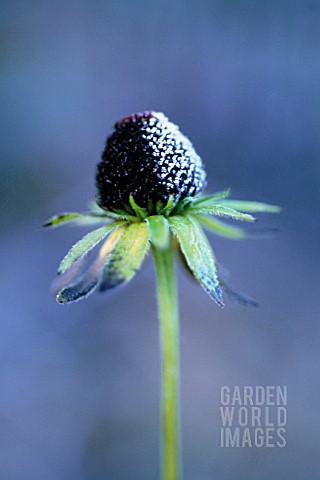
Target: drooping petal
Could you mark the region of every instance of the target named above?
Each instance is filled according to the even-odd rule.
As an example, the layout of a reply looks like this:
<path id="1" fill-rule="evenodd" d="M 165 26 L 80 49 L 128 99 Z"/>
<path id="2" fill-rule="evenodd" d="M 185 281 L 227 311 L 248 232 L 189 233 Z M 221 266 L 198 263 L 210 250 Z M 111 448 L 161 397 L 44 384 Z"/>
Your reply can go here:
<path id="1" fill-rule="evenodd" d="M 193 273 L 196 279 L 210 296 L 218 305 L 223 306 L 222 296 L 218 278 L 216 264 L 214 255 L 210 245 L 200 226 L 197 221 L 190 217 L 184 216 L 173 216 L 168 219 L 172 230 L 179 242 L 187 263 L 190 269 Z"/>
<path id="2" fill-rule="evenodd" d="M 106 237 L 111 231 L 124 225 L 126 222 L 122 221 L 118 221 L 94 230 L 86 235 L 71 248 L 60 264 L 58 270 L 58 274 L 64 273 L 73 263 L 93 249 L 96 245 Z"/>
<path id="3" fill-rule="evenodd" d="M 71 285 L 76 282 L 80 278 L 81 278 L 86 267 L 89 261 L 90 254 L 87 256 L 82 257 L 75 262 L 73 264 L 65 273 L 56 277 L 53 281 L 51 285 L 51 290 L 52 294 L 56 296 L 57 294 L 67 286 Z"/>
<path id="4" fill-rule="evenodd" d="M 148 249 L 149 239 L 149 229 L 146 222 L 137 222 L 129 225 L 123 234 L 113 250 L 108 257 L 103 270 L 102 281 L 100 285 L 100 290 L 102 291 L 113 288 L 123 283 L 128 281 L 133 277 L 140 267 Z"/>
<path id="5" fill-rule="evenodd" d="M 85 298 L 95 290 L 99 283 L 101 270 L 99 272 L 99 268 L 94 264 L 90 268 L 86 274 L 76 283 L 67 287 L 66 287 L 59 292 L 56 297 L 58 303 L 65 304 L 77 301 L 81 299 Z"/>
<path id="6" fill-rule="evenodd" d="M 227 296 L 233 301 L 239 304 L 246 306 L 250 306 L 257 307 L 259 306 L 258 302 L 251 297 L 239 291 L 232 286 L 228 284 L 224 279 L 223 281 L 219 275 L 219 279 L 221 287 Z"/>
<path id="7" fill-rule="evenodd" d="M 90 294 L 94 292 L 101 280 L 102 271 L 106 261 L 107 256 L 110 254 L 124 231 L 126 227 L 122 226 L 111 233 L 100 249 L 97 257 L 93 264 L 85 272 L 81 272 L 77 277 L 77 272 L 71 277 L 69 277 L 69 273 L 76 264 L 83 261 L 84 257 L 78 260 L 66 273 L 60 280 L 65 280 L 64 287 L 60 287 L 59 292 L 56 297 L 58 302 L 64 304 L 74 302 L 87 297 Z"/>
<path id="8" fill-rule="evenodd" d="M 229 282 L 230 274 L 228 270 L 217 261 L 217 268 L 219 280 L 221 287 L 226 295 L 233 301 L 237 303 L 245 306 L 249 306 L 258 307 L 258 302 L 246 294 L 243 293 L 232 286 Z"/>

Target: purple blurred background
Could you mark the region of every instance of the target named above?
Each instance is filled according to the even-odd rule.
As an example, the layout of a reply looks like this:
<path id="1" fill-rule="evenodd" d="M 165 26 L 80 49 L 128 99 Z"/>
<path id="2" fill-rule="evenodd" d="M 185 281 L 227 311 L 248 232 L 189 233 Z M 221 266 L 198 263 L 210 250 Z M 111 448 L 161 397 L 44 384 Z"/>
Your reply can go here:
<path id="1" fill-rule="evenodd" d="M 60 307 L 48 292 L 58 264 L 70 246 L 88 230 L 74 228 L 41 233 L 35 229 L 50 216 L 61 211 L 85 210 L 95 194 L 94 173 L 104 142 L 115 121 L 128 114 L 149 109 L 163 111 L 189 136 L 207 165 L 210 192 L 231 186 L 234 197 L 278 203 L 285 208 L 280 216 L 259 216 L 260 227 L 281 227 L 281 233 L 271 240 L 235 242 L 212 237 L 217 258 L 231 272 L 232 283 L 258 300 L 261 307 L 252 310 L 228 302 L 222 311 L 180 271 L 182 391 L 185 480 L 315 479 L 319 470 L 319 340 L 320 44 L 320 1 L 172 1 L 12 1 L 2 3 L 2 81 L 1 250 L 2 254 L 0 348 L 0 423 L 1 427 L 0 480 L 87 480 L 158 479 L 158 456 L 159 350 L 152 262 L 150 257 L 137 277 L 123 289 L 107 295 L 98 294 L 70 307 Z M 221 385 L 288 385 L 287 447 L 283 448 L 222 449 L 219 445 L 219 397 Z"/>

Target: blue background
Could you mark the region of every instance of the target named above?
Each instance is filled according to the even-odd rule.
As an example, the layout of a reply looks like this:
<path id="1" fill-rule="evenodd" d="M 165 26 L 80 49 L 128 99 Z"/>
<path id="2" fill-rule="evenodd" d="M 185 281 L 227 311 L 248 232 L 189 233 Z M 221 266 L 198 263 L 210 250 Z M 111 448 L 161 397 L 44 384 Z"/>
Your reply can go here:
<path id="1" fill-rule="evenodd" d="M 271 240 L 236 242 L 211 237 L 217 257 L 230 272 L 232 283 L 259 300 L 258 310 L 229 303 L 221 310 L 179 270 L 181 313 L 181 341 L 184 466 L 185 480 L 314 479 L 319 471 L 319 306 L 320 2 L 314 1 L 84 1 L 2 1 L 2 68 L 1 245 L 0 409 L 1 422 L 0 480 L 47 480 L 158 479 L 158 455 L 159 351 L 152 261 L 149 257 L 137 277 L 123 289 L 107 295 L 98 294 L 72 306 L 60 307 L 48 291 L 58 263 L 69 247 L 88 230 L 68 228 L 46 233 L 35 230 L 46 218 L 60 211 L 83 211 L 95 196 L 94 173 L 106 138 L 116 120 L 131 113 L 150 109 L 162 111 L 189 136 L 206 163 L 210 192 L 231 186 L 234 197 L 278 203 L 284 207 L 280 216 L 259 216 L 260 227 L 281 227 L 281 233 Z M 288 385 L 287 447 L 283 448 L 221 449 L 219 443 L 219 398 L 221 385 Z"/>

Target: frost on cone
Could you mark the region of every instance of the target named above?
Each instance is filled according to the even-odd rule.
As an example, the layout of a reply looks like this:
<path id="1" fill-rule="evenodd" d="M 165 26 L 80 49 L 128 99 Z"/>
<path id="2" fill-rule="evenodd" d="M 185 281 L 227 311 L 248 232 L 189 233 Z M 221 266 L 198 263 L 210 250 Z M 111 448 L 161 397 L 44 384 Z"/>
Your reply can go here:
<path id="1" fill-rule="evenodd" d="M 203 190 L 206 184 L 206 173 L 201 159 L 186 136 L 182 134 L 177 126 L 169 121 L 162 113 L 154 112 L 145 112 L 141 114 L 134 114 L 119 121 L 115 125 L 113 133 L 108 137 L 101 161 L 98 165 L 96 180 L 97 190 L 97 202 L 103 209 L 122 209 L 124 204 L 129 205 L 129 197 L 131 193 L 135 201 L 139 206 L 147 208 L 149 200 L 155 203 L 160 201 L 165 205 L 171 195 L 177 201 L 198 194 Z"/>

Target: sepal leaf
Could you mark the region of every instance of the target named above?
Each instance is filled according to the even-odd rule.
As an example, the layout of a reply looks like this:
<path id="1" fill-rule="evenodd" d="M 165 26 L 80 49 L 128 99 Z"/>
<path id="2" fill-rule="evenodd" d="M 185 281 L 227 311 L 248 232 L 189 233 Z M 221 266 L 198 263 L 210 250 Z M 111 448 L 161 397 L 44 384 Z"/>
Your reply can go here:
<path id="1" fill-rule="evenodd" d="M 217 235 L 227 238 L 235 240 L 247 238 L 247 233 L 242 228 L 236 227 L 232 225 L 227 224 L 215 218 L 209 217 L 202 215 L 195 215 L 196 219 L 199 220 L 204 227 L 205 228 L 210 231 Z"/>
<path id="2" fill-rule="evenodd" d="M 191 213 L 210 214 L 229 218 L 239 220 L 251 222 L 255 222 L 255 218 L 252 215 L 244 213 L 238 211 L 220 204 L 217 205 L 207 206 L 191 204 L 186 212 Z"/>
<path id="3" fill-rule="evenodd" d="M 133 222 L 138 220 L 137 217 L 129 213 L 125 210 L 118 209 L 114 211 L 105 211 L 105 214 L 106 216 L 116 220 L 125 220 Z"/>
<path id="4" fill-rule="evenodd" d="M 170 196 L 166 204 L 161 211 L 157 212 L 167 217 L 171 214 L 175 207 L 177 203 L 177 201 L 172 194 Z"/>
<path id="5" fill-rule="evenodd" d="M 224 206 L 232 209 L 239 210 L 243 212 L 254 213 L 278 213 L 281 211 L 281 207 L 275 205 L 271 205 L 260 202 L 253 201 L 233 200 L 223 200 L 219 203 Z"/>
<path id="6" fill-rule="evenodd" d="M 114 219 L 121 220 L 135 221 L 138 219 L 134 216 L 134 212 L 130 207 L 130 213 L 126 210 L 121 209 L 111 210 L 113 211 L 107 210 L 101 207 L 95 202 L 90 202 L 89 207 L 92 213 L 95 214 L 102 214 L 107 217 Z"/>
<path id="7" fill-rule="evenodd" d="M 146 222 L 136 222 L 138 223 L 133 223 L 128 226 L 113 250 L 108 257 L 103 270 L 102 281 L 100 285 L 100 290 L 102 291 L 113 288 L 121 284 L 130 280 L 135 274 L 140 267 L 148 249 L 149 237 L 149 229 Z"/>
<path id="8" fill-rule="evenodd" d="M 194 199 L 193 204 L 195 206 L 205 206 L 209 207 L 218 203 L 220 203 L 220 200 L 224 199 L 230 195 L 230 188 L 229 188 L 224 191 L 215 193 L 215 194 L 210 195 L 201 197 Z"/>
<path id="9" fill-rule="evenodd" d="M 130 194 L 129 200 L 131 208 L 132 208 L 137 216 L 138 217 L 142 219 L 146 218 L 149 214 L 148 210 L 142 207 L 138 206 L 134 199 L 132 194 Z"/>
<path id="10" fill-rule="evenodd" d="M 71 267 L 74 262 L 85 255 L 90 251 L 108 235 L 111 231 L 124 225 L 126 222 L 122 221 L 118 221 L 94 230 L 86 235 L 71 248 L 60 264 L 58 270 L 58 274 L 61 274 Z"/>
<path id="11" fill-rule="evenodd" d="M 101 213 L 91 213 L 85 214 L 73 212 L 66 212 L 54 216 L 47 220 L 45 224 L 40 228 L 56 228 L 67 224 L 74 223 L 85 226 L 86 225 L 91 225 L 99 223 L 107 223 L 110 221 L 108 217 Z"/>
<path id="12" fill-rule="evenodd" d="M 189 205 L 194 202 L 195 199 L 192 197 L 187 197 L 177 203 L 173 211 L 172 212 L 173 215 L 177 215 L 179 214 L 188 208 Z"/>
<path id="13" fill-rule="evenodd" d="M 168 219 L 172 230 L 179 242 L 183 254 L 189 267 L 196 279 L 213 300 L 219 305 L 223 306 L 222 296 L 217 273 L 215 258 L 209 243 L 197 221 L 190 217 L 184 216 L 173 216 Z"/>

